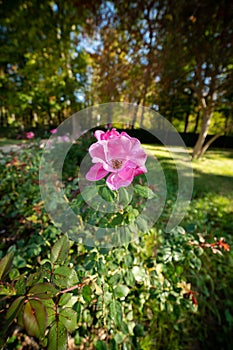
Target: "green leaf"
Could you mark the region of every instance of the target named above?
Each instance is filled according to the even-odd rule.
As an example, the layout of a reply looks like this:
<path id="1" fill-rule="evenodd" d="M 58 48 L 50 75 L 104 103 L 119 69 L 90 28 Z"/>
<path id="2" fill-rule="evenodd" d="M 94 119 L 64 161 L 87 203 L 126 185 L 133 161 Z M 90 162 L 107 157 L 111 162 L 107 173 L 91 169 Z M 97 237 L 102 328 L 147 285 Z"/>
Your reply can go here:
<path id="1" fill-rule="evenodd" d="M 130 193 L 129 192 L 126 188 L 122 187 L 121 188 L 120 187 L 118 191 L 119 197 L 119 204 L 120 204 L 124 207 L 130 203 L 132 199 L 132 196 L 134 196 Z"/>
<path id="2" fill-rule="evenodd" d="M 58 290 L 57 290 L 55 286 L 50 283 L 44 282 L 46 283 L 40 283 L 34 286 L 29 290 L 28 295 L 31 296 L 35 296 L 39 298 L 40 299 L 49 299 L 53 297 L 54 297 Z"/>
<path id="3" fill-rule="evenodd" d="M 156 197 L 156 195 L 149 187 L 140 185 L 138 184 L 137 183 L 134 187 L 134 189 L 135 193 L 142 197 L 147 199 L 151 199 L 155 197 Z"/>
<path id="4" fill-rule="evenodd" d="M 63 264 L 67 258 L 68 257 L 70 245 L 69 240 L 67 235 L 64 235 L 56 242 L 52 248 L 51 253 L 51 262 L 54 264 Z"/>
<path id="5" fill-rule="evenodd" d="M 147 220 L 140 215 L 141 216 L 138 216 L 136 220 L 136 224 L 137 224 L 140 231 L 144 233 L 148 232 L 149 229 L 148 226 Z"/>
<path id="6" fill-rule="evenodd" d="M 9 276 L 11 280 L 15 280 L 16 278 L 20 276 L 20 273 L 18 269 L 14 268 L 12 268 L 9 273 Z"/>
<path id="7" fill-rule="evenodd" d="M 131 270 L 127 270 L 125 276 L 124 275 L 125 282 L 126 282 L 128 286 L 133 287 L 135 284 L 135 279 L 133 274 Z"/>
<path id="8" fill-rule="evenodd" d="M 124 259 L 124 263 L 126 266 L 127 267 L 133 266 L 132 265 L 134 260 L 134 256 L 132 254 L 128 254 L 126 255 L 125 255 Z"/>
<path id="9" fill-rule="evenodd" d="M 61 310 L 59 314 L 59 319 L 63 324 L 69 332 L 73 332 L 77 327 L 77 314 L 73 309 L 69 308 L 65 308 Z"/>
<path id="10" fill-rule="evenodd" d="M 53 279 L 53 283 L 58 286 L 62 288 L 69 288 L 77 284 L 78 283 L 78 279 L 77 274 L 75 270 L 65 266 L 61 266 L 63 267 L 59 267 L 54 270 Z"/>
<path id="11" fill-rule="evenodd" d="M 109 304 L 110 316 L 113 321 L 114 321 L 117 326 L 120 326 L 121 324 L 123 315 L 122 314 L 122 306 L 120 302 L 113 299 L 111 303 Z"/>
<path id="12" fill-rule="evenodd" d="M 114 195 L 113 191 L 112 191 L 108 188 L 105 186 L 101 188 L 100 187 L 99 193 L 102 198 L 108 202 L 114 202 Z"/>
<path id="13" fill-rule="evenodd" d="M 114 290 L 114 294 L 116 298 L 122 298 L 127 296 L 130 291 L 130 289 L 125 285 L 118 285 Z"/>
<path id="14" fill-rule="evenodd" d="M 95 342 L 95 349 L 98 350 L 107 350 L 107 346 L 106 343 L 100 340 L 97 340 L 96 344 Z"/>
<path id="15" fill-rule="evenodd" d="M 13 322 L 13 321 L 18 315 L 18 314 L 20 311 L 22 309 L 25 297 L 23 296 L 21 296 L 16 299 L 15 299 L 7 311 L 6 316 L 6 320 L 8 324 L 8 325 Z"/>
<path id="16" fill-rule="evenodd" d="M 109 348 L 111 350 L 118 350 L 118 347 L 116 342 L 114 338 L 113 337 L 110 341 Z"/>
<path id="17" fill-rule="evenodd" d="M 146 276 L 146 273 L 144 268 L 143 267 L 135 266 L 132 268 L 132 272 L 136 281 L 139 283 L 141 283 L 145 280 Z"/>
<path id="18" fill-rule="evenodd" d="M 12 251 L 9 253 L 0 260 L 0 280 L 3 280 L 6 275 L 7 275 L 11 268 L 14 256 L 14 254 Z"/>
<path id="19" fill-rule="evenodd" d="M 122 321 L 121 326 L 120 328 L 123 333 L 127 335 L 129 334 L 129 329 L 127 323 L 126 323 Z"/>
<path id="20" fill-rule="evenodd" d="M 48 346 L 47 350 L 67 350 L 68 336 L 67 331 L 63 323 L 58 320 L 58 321 L 55 322 L 50 329 L 48 336 Z"/>
<path id="21" fill-rule="evenodd" d="M 59 301 L 59 306 L 65 306 L 71 299 L 73 294 L 71 293 L 64 293 L 61 297 Z"/>
<path id="22" fill-rule="evenodd" d="M 0 295 L 6 295 L 10 296 L 11 295 L 15 295 L 16 293 L 13 287 L 9 285 L 0 285 Z"/>
<path id="23" fill-rule="evenodd" d="M 79 321 L 81 316 L 82 310 L 82 304 L 80 302 L 76 302 L 73 307 L 74 309 L 77 313 L 77 321 Z"/>
<path id="24" fill-rule="evenodd" d="M 47 326 L 47 314 L 46 309 L 42 302 L 36 300 L 30 299 L 32 300 L 28 300 L 25 306 L 23 314 L 23 321 L 25 328 L 30 336 L 34 336 L 39 338 L 44 336 L 44 333 Z"/>
<path id="25" fill-rule="evenodd" d="M 122 277 L 121 273 L 116 273 L 112 276 L 111 276 L 108 283 L 110 284 L 108 285 L 115 286 L 121 281 L 122 281 Z"/>
<path id="26" fill-rule="evenodd" d="M 48 317 L 48 321 L 47 326 L 49 326 L 54 322 L 56 318 L 55 305 L 54 301 L 51 299 L 43 299 L 43 303 L 46 308 L 47 315 Z"/>
<path id="27" fill-rule="evenodd" d="M 85 302 L 89 303 L 92 299 L 92 291 L 90 287 L 91 286 L 85 285 L 82 289 L 82 294 L 83 298 L 85 301 Z"/>

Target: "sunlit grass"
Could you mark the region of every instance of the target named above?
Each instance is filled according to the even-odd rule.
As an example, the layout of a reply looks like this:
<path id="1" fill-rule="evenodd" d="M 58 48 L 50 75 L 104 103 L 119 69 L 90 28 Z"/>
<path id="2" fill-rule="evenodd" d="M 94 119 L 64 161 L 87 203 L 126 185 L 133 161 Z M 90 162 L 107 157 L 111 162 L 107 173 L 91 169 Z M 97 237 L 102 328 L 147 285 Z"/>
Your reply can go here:
<path id="1" fill-rule="evenodd" d="M 231 214 L 233 215 L 233 150 L 225 150 L 215 149 L 207 152 L 202 159 L 191 163 L 193 169 L 194 181 L 194 186 L 192 198 L 189 210 L 186 219 L 188 220 L 199 222 L 205 229 L 206 227 L 210 230 L 218 226 L 216 221 L 221 222 L 221 217 L 225 217 L 224 227 L 228 225 L 227 232 L 231 226 L 229 218 Z M 176 183 L 176 177 L 175 162 L 172 158 L 169 152 L 165 147 L 161 146 L 144 145 L 145 149 L 151 154 L 155 156 L 162 165 L 164 170 L 168 175 L 167 177 L 168 181 L 167 186 L 170 186 L 169 181 Z M 176 155 L 176 161 L 183 163 L 182 150 L 181 148 L 181 153 Z M 187 150 L 191 153 L 192 149 Z M 210 219 L 214 216 L 214 220 Z M 229 223 L 226 225 L 226 220 Z"/>
<path id="2" fill-rule="evenodd" d="M 207 152 L 202 159 L 196 161 L 192 161 L 191 165 L 192 165 L 194 176 L 194 186 L 195 190 L 199 190 L 202 192 L 213 192 L 217 194 L 222 194 L 229 195 L 233 197 L 233 150 L 223 150 L 216 149 Z M 158 160 L 167 164 L 167 169 L 171 165 L 175 164 L 169 152 L 165 147 L 161 146 L 143 145 L 148 150 L 150 154 L 154 155 Z M 182 148 L 180 154 L 176 152 L 176 159 L 181 162 L 185 159 L 183 159 Z M 191 155 L 191 148 L 187 150 Z"/>
<path id="3" fill-rule="evenodd" d="M 4 138 L 0 138 L 0 147 L 14 145 L 20 145 L 26 143 L 30 142 L 27 140 L 20 140 L 10 139 Z"/>

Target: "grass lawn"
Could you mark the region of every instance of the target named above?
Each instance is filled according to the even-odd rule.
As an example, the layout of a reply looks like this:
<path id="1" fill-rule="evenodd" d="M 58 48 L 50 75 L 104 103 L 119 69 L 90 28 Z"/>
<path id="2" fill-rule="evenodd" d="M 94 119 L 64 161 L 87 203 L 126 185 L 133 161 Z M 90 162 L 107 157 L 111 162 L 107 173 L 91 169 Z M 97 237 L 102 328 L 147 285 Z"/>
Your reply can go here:
<path id="1" fill-rule="evenodd" d="M 210 192 L 228 197 L 233 197 L 233 150 L 226 150 L 214 149 L 207 152 L 201 159 L 196 161 L 192 161 L 192 164 L 194 176 L 194 191 L 202 194 Z M 164 147 L 148 145 L 143 146 L 153 155 L 157 157 L 160 162 L 165 165 L 165 168 L 170 169 L 174 166 L 174 161 L 171 157 L 169 152 Z M 178 160 L 180 157 L 180 162 L 182 162 L 182 152 L 181 155 L 178 154 Z"/>
<path id="2" fill-rule="evenodd" d="M 182 224 L 193 222 L 193 225 L 197 228 L 203 231 L 222 232 L 224 229 L 229 236 L 233 230 L 232 218 L 233 214 L 233 150 L 210 149 L 199 161 L 192 161 L 194 180 L 194 186 L 192 200 L 189 208 Z M 160 146 L 144 145 L 145 148 L 153 155 L 157 157 L 164 170 L 167 181 L 167 186 L 169 187 L 171 181 L 177 188 L 177 181 L 175 163 L 168 150 Z M 183 163 L 182 152 L 177 155 L 178 162 Z M 191 149 L 189 149 L 190 153 L 191 155 Z"/>
<path id="3" fill-rule="evenodd" d="M 19 145 L 30 142 L 31 141 L 25 140 L 20 140 L 10 139 L 4 138 L 0 138 L 0 147 L 2 147 L 12 145 Z"/>

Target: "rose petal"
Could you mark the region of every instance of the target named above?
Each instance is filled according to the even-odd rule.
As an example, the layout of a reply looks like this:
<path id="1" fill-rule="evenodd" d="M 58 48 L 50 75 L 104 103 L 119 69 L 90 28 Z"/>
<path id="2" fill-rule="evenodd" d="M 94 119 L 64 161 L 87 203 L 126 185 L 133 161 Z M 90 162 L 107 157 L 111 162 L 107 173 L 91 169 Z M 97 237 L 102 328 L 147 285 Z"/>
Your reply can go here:
<path id="1" fill-rule="evenodd" d="M 98 164 L 93 165 L 90 169 L 86 175 L 86 179 L 90 181 L 97 181 L 105 177 L 108 173 L 103 167 L 101 163 L 96 163 Z"/>
<path id="2" fill-rule="evenodd" d="M 103 144 L 103 142 L 97 142 L 91 145 L 89 149 L 89 153 L 92 158 L 92 162 L 95 163 L 102 163 L 106 162 L 105 148 L 104 146 L 105 140 Z"/>
<path id="3" fill-rule="evenodd" d="M 134 172 L 134 176 L 138 176 L 139 175 L 147 172 L 147 170 L 145 166 L 143 167 L 137 167 Z"/>
<path id="4" fill-rule="evenodd" d="M 103 137 L 105 133 L 105 132 L 100 130 L 96 130 L 94 134 L 94 135 L 98 141 L 105 139 Z"/>
<path id="5" fill-rule="evenodd" d="M 117 190 L 121 187 L 125 187 L 129 186 L 132 182 L 134 177 L 134 169 L 127 168 L 125 168 L 123 170 L 117 173 L 113 173 L 109 175 L 106 181 L 107 186 L 112 190 Z"/>

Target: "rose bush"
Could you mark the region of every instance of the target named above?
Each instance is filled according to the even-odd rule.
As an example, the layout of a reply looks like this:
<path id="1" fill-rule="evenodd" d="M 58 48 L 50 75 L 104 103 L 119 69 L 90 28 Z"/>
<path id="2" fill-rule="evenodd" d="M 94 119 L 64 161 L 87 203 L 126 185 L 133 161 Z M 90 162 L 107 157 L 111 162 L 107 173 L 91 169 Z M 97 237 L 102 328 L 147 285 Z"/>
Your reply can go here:
<path id="1" fill-rule="evenodd" d="M 23 343 L 29 333 L 37 346 L 32 348 L 58 350 L 67 349 L 67 337 L 70 333 L 70 349 L 104 349 L 183 350 L 195 348 L 202 349 L 210 348 L 233 349 L 230 337 L 232 326 L 232 289 L 230 284 L 232 273 L 232 252 L 225 251 L 224 256 L 212 253 L 213 248 L 222 251 L 227 250 L 232 238 L 230 234 L 224 244 L 221 238 L 233 223 L 218 203 L 213 208 L 213 198 L 209 197 L 199 208 L 200 199 L 198 191 L 195 200 L 191 204 L 189 215 L 186 219 L 186 233 L 181 227 L 167 234 L 163 231 L 168 218 L 168 211 L 164 212 L 160 221 L 145 235 L 142 229 L 137 241 L 115 249 L 104 249 L 94 248 L 70 241 L 67 236 L 61 236 L 59 229 L 55 227 L 44 210 L 40 195 L 38 183 L 38 169 L 42 150 L 34 144 L 24 148 L 17 154 L 13 152 L 2 156 L 0 164 L 1 177 L 0 192 L 0 222 L 1 230 L 0 259 L 0 307 L 1 311 L 0 342 L 3 350 L 24 349 Z M 93 139 L 81 138 L 69 151 L 63 168 L 64 190 L 73 207 L 80 207 L 79 215 L 88 216 L 90 211 L 84 212 L 84 201 L 77 185 L 78 170 L 74 158 L 81 161 Z M 165 164 L 164 171 L 169 175 L 167 184 L 169 193 L 174 194 L 174 168 Z M 138 215 L 133 207 L 144 200 L 142 188 L 132 206 L 128 206 L 127 220 L 133 220 L 132 215 Z M 102 178 L 103 184 L 100 193 L 107 201 L 111 201 L 111 190 L 103 191 L 106 186 Z M 216 225 L 222 234 L 215 242 L 212 235 L 216 230 Z M 207 231 L 205 241 L 195 233 Z M 111 212 L 108 217 L 99 218 L 109 225 Z M 173 206 L 173 201 L 169 199 L 167 209 Z M 116 216 L 112 221 L 112 226 L 118 220 Z M 143 179 L 141 174 L 134 182 Z M 92 211 L 98 219 L 98 211 Z M 199 226 L 196 230 L 194 224 Z"/>

